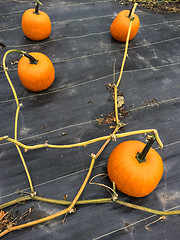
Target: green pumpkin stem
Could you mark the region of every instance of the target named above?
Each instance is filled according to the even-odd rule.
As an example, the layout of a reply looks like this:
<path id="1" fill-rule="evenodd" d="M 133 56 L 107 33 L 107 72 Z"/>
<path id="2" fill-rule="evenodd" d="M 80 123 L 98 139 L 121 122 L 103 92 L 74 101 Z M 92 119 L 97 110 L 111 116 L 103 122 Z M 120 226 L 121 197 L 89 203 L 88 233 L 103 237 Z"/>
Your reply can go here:
<path id="1" fill-rule="evenodd" d="M 30 64 L 37 64 L 38 62 L 38 60 L 36 59 L 31 55 L 27 53 L 24 53 L 24 56 L 28 58 L 29 58 L 30 62 Z"/>
<path id="2" fill-rule="evenodd" d="M 138 152 L 136 156 L 136 159 L 140 162 L 138 163 L 146 162 L 146 156 L 151 147 L 155 141 L 156 139 L 154 135 L 148 140 L 148 141 L 145 147 L 144 148 L 141 153 Z"/>

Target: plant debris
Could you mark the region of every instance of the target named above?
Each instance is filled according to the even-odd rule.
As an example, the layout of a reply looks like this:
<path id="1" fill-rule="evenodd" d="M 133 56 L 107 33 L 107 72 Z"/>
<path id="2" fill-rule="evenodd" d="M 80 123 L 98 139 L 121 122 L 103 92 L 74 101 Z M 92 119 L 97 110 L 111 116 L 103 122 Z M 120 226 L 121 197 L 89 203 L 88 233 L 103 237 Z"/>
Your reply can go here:
<path id="1" fill-rule="evenodd" d="M 125 100 L 123 96 L 123 93 L 118 90 L 117 91 L 117 107 L 119 108 L 123 106 L 125 102 Z M 106 86 L 107 90 L 112 94 L 114 100 L 115 95 L 114 92 L 114 84 L 108 83 Z"/>
<path id="2" fill-rule="evenodd" d="M 118 116 L 119 118 L 123 118 L 127 116 L 128 114 L 129 116 L 129 111 L 126 110 L 123 106 L 125 102 L 125 100 L 123 94 L 123 93 L 118 90 L 117 91 L 117 102 L 118 112 Z M 113 112 L 105 116 L 101 115 L 101 117 L 95 120 L 98 121 L 98 124 L 101 125 L 104 123 L 109 124 L 116 123 L 116 120 L 115 113 Z M 114 100 L 114 84 L 108 83 L 106 86 L 107 90 L 112 94 Z M 127 124 L 122 123 L 122 127 L 120 128 L 122 128 Z"/>
<path id="3" fill-rule="evenodd" d="M 17 225 L 17 224 L 20 220 L 24 220 L 26 216 L 31 214 L 34 210 L 34 208 L 32 207 L 27 210 L 21 215 L 20 216 L 18 211 L 17 210 L 15 214 L 12 213 L 12 210 L 15 208 L 13 207 L 10 211 L 5 213 L 3 210 L 0 210 L 0 232 L 2 232 L 8 228 L 13 227 L 11 226 Z"/>
<path id="4" fill-rule="evenodd" d="M 63 200 L 67 200 L 68 196 L 69 195 L 65 194 Z"/>
<path id="5" fill-rule="evenodd" d="M 64 225 L 65 225 L 68 214 L 67 212 L 62 220 L 61 219 L 61 224 Z M 71 213 L 75 213 L 76 211 L 76 207 L 75 206 L 68 212 Z M 64 200 L 66 200 L 66 196 L 68 197 L 68 195 L 66 195 L 64 197 Z"/>
<path id="6" fill-rule="evenodd" d="M 104 118 L 101 117 L 95 120 L 97 121 L 99 125 L 101 125 L 105 122 Z"/>
<path id="7" fill-rule="evenodd" d="M 158 102 L 156 98 L 155 98 L 151 100 L 147 100 L 143 102 L 143 106 L 147 106 L 147 107 L 151 106 L 154 107 L 158 107 L 159 106 Z"/>
<path id="8" fill-rule="evenodd" d="M 103 117 L 101 117 L 95 120 L 97 121 L 99 125 L 101 125 L 105 123 L 107 124 L 111 124 L 116 123 L 116 121 L 115 114 L 113 113 L 109 113 L 109 114 Z M 122 108 L 122 113 L 128 115 L 128 111 L 127 111 Z M 122 128 L 126 125 L 125 123 L 121 123 L 121 128 Z M 122 115 L 120 111 L 119 116 L 121 119 L 123 115 Z M 111 126 L 110 128 L 112 128 Z"/>
<path id="9" fill-rule="evenodd" d="M 67 134 L 67 132 L 63 132 L 62 135 L 62 136 L 66 136 Z"/>
<path id="10" fill-rule="evenodd" d="M 2 209 L 0 212 L 0 221 L 2 221 L 6 214 Z"/>
<path id="11" fill-rule="evenodd" d="M 122 106 L 125 104 L 125 100 L 123 94 L 123 93 L 118 90 L 117 91 L 117 102 L 118 112 L 118 116 L 119 118 L 123 118 L 129 115 L 129 111 L 128 111 Z M 115 113 L 113 112 L 105 116 L 103 115 L 101 115 L 101 117 L 95 120 L 97 121 L 99 125 L 102 125 L 104 123 L 108 124 L 112 124 L 116 123 L 116 120 Z M 114 84 L 108 83 L 106 86 L 107 90 L 112 94 L 114 100 Z M 119 128 L 123 128 L 126 124 L 122 123 L 120 124 L 123 125 Z M 112 127 L 113 126 L 109 127 L 112 128 Z"/>
<path id="12" fill-rule="evenodd" d="M 161 221 L 161 222 L 166 219 L 166 216 L 160 216 L 159 218 L 154 221 L 149 223 L 145 225 L 145 229 L 148 231 L 151 231 L 151 227 L 150 229 L 149 226 L 159 221 Z"/>
<path id="13" fill-rule="evenodd" d="M 124 106 L 125 101 L 123 96 L 118 96 L 117 99 L 117 107 L 120 108 L 123 104 Z"/>
<path id="14" fill-rule="evenodd" d="M 3 49 L 7 46 L 5 44 L 1 43 L 0 44 L 0 49 Z"/>
<path id="15" fill-rule="evenodd" d="M 20 61 L 16 60 L 13 60 L 12 62 L 11 60 L 11 65 L 19 64 L 17 63 Z"/>
<path id="16" fill-rule="evenodd" d="M 180 13 L 180 0 L 146 0 L 120 0 L 120 4 L 131 4 L 131 5 L 137 2 L 139 7 L 147 8 L 148 9 L 154 12 L 159 13 Z"/>

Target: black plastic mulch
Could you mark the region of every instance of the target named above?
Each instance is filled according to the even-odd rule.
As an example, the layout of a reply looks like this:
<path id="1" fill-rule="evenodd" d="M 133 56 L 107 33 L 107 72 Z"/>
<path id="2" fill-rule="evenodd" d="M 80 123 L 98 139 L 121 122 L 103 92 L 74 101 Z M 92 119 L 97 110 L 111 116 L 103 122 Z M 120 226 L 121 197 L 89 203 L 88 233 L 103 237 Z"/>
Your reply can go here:
<path id="1" fill-rule="evenodd" d="M 90 0 L 86 2 L 81 0 L 65 1 L 56 0 L 48 1 L 42 1 L 43 5 L 41 9 L 50 16 L 52 23 L 52 32 L 49 38 L 41 42 L 33 42 L 25 38 L 21 29 L 21 18 L 24 11 L 32 7 L 33 3 L 20 1 L 0 1 L 0 42 L 7 46 L 0 50 L 1 60 L 5 52 L 10 49 L 18 49 L 30 52 L 37 51 L 44 53 L 52 60 L 56 73 L 55 81 L 49 89 L 40 93 L 32 93 L 23 88 L 18 78 L 17 69 L 17 64 L 12 64 L 21 57 L 17 54 L 13 54 L 8 57 L 7 62 L 9 73 L 18 95 L 19 99 L 23 106 L 20 111 L 18 126 L 18 139 L 26 144 L 32 145 L 46 142 L 56 144 L 64 144 L 75 143 L 111 134 L 112 130 L 108 124 L 99 125 L 96 119 L 103 117 L 113 112 L 113 103 L 111 94 L 105 86 L 109 83 L 113 83 L 113 66 L 116 59 L 116 80 L 118 75 L 124 51 L 125 44 L 114 41 L 109 33 L 110 26 L 117 13 L 124 9 L 131 9 L 130 5 L 126 6 L 112 0 Z M 158 186 L 149 196 L 142 198 L 132 198 L 118 192 L 120 199 L 147 207 L 161 210 L 180 209 L 180 203 L 179 179 L 180 173 L 179 157 L 180 153 L 179 127 L 180 109 L 180 85 L 179 81 L 180 49 L 180 18 L 178 14 L 157 14 L 138 7 L 136 11 L 140 19 L 141 23 L 137 36 L 129 44 L 128 56 L 120 87 L 125 99 L 125 107 L 130 114 L 121 120 L 126 124 L 124 131 L 153 128 L 157 129 L 164 144 L 164 150 L 157 150 L 162 156 L 164 163 L 164 173 L 161 181 Z M 152 223 L 158 216 L 121 206 L 115 203 L 77 206 L 77 211 L 68 215 L 64 224 L 60 223 L 64 216 L 43 224 L 11 233 L 5 236 L 4 239 L 34 239 L 61 239 L 66 240 L 125 239 L 178 239 L 180 232 L 179 215 L 169 216 L 162 222 Z M 40 149 L 24 153 L 25 158 L 37 193 L 50 198 L 62 199 L 67 193 L 69 201 L 73 199 L 84 179 L 91 160 L 90 154 L 98 152 L 102 142 L 83 147 L 68 149 Z M 13 144 L 0 142 L 0 159 L 1 163 L 0 180 L 0 199 L 2 204 L 20 196 L 15 193 L 17 189 L 29 191 L 29 185 L 21 161 Z M 13 137 L 14 131 L 14 119 L 16 107 L 14 99 L 4 73 L 1 66 L 0 75 L 0 136 L 7 135 Z M 35 210 L 26 217 L 26 221 L 39 218 L 59 211 L 65 207 L 56 205 L 30 201 L 23 205 L 17 206 L 13 211 L 20 215 L 31 207 Z M 107 173 L 106 166 L 109 155 L 115 146 L 121 142 L 130 139 L 145 141 L 145 135 L 138 135 L 118 140 L 110 144 L 96 162 L 92 176 L 102 173 Z M 104 189 L 98 186 L 88 184 L 80 199 L 90 199 L 110 197 L 109 193 Z M 96 180 L 111 187 L 108 177 Z M 151 222 L 150 231 L 144 227 Z"/>

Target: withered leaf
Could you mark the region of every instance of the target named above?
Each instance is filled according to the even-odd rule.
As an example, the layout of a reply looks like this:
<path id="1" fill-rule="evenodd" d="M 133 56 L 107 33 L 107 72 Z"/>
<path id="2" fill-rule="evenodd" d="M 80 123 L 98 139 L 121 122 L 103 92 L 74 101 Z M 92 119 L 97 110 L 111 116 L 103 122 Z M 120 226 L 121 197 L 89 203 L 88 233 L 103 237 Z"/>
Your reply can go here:
<path id="1" fill-rule="evenodd" d="M 104 122 L 104 118 L 99 118 L 95 120 L 97 121 L 99 125 L 102 125 Z"/>
<path id="2" fill-rule="evenodd" d="M 0 210 L 0 221 L 3 219 L 6 214 L 5 213 L 3 210 Z"/>
<path id="3" fill-rule="evenodd" d="M 122 106 L 125 102 L 124 97 L 122 96 L 118 96 L 117 99 L 117 106 L 118 108 Z"/>

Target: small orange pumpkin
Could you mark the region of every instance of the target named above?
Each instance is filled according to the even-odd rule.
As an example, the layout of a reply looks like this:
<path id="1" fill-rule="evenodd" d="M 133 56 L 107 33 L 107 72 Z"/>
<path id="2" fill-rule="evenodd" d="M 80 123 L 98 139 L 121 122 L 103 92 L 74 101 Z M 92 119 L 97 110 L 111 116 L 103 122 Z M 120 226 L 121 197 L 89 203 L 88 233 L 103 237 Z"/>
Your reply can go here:
<path id="1" fill-rule="evenodd" d="M 123 10 L 118 14 L 112 23 L 110 27 L 110 31 L 113 38 L 118 41 L 122 42 L 126 42 L 126 40 L 128 32 L 130 21 L 131 16 L 131 11 L 127 10 Z M 140 23 L 139 17 L 135 14 L 134 13 L 134 18 L 132 22 L 132 24 L 130 36 L 129 40 L 132 40 L 136 35 L 138 31 Z"/>
<path id="2" fill-rule="evenodd" d="M 128 195 L 135 197 L 143 197 L 151 193 L 155 189 L 159 182 L 163 174 L 163 162 L 159 154 L 155 150 L 151 148 L 147 149 L 147 145 L 139 141 L 130 140 L 122 143 L 117 146 L 112 152 L 109 158 L 107 166 L 108 175 L 112 183 L 114 181 L 116 186 L 118 190 Z M 141 159 L 141 155 L 140 151 L 145 153 Z M 143 147 L 145 149 L 142 151 Z"/>
<path id="3" fill-rule="evenodd" d="M 31 91 L 36 92 L 44 90 L 51 86 L 54 80 L 55 76 L 55 72 L 54 67 L 50 59 L 45 55 L 41 53 L 37 52 L 32 52 L 29 54 L 24 54 L 24 56 L 19 60 L 18 67 L 18 74 L 21 82 L 25 88 Z"/>
<path id="4" fill-rule="evenodd" d="M 39 1 L 36 1 L 36 6 L 35 10 L 33 9 L 29 9 L 25 11 L 22 17 L 21 25 L 25 36 L 31 40 L 35 41 L 39 41 L 48 38 L 51 32 L 51 22 L 49 16 L 44 12 L 39 10 Z"/>

